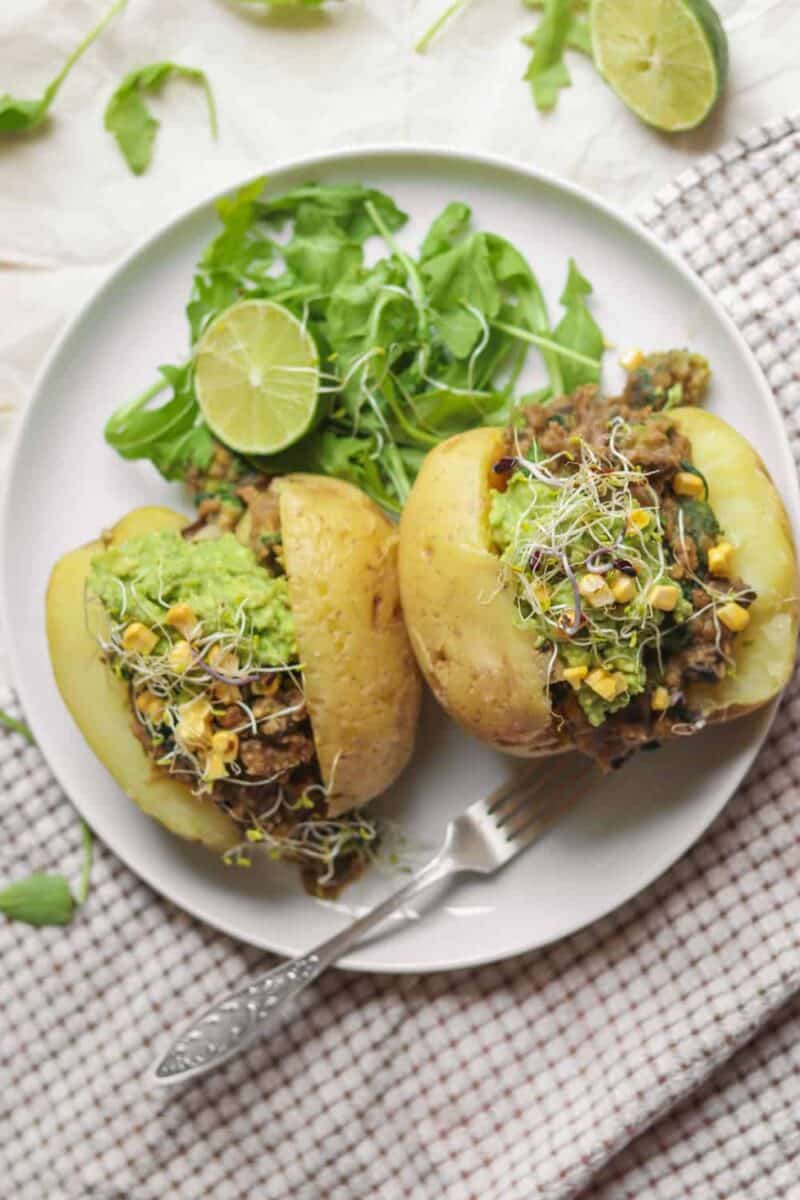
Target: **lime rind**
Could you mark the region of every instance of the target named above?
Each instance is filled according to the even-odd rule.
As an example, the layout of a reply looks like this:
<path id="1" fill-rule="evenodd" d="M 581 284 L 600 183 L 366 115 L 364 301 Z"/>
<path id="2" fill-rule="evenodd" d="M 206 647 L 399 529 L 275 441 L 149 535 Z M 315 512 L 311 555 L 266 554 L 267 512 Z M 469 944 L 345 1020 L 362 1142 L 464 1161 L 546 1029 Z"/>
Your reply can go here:
<path id="1" fill-rule="evenodd" d="M 617 95 L 645 122 L 665 132 L 677 132 L 694 128 L 706 118 L 718 100 L 727 77 L 729 60 L 727 39 L 719 17 L 709 0 L 638 0 L 635 5 L 614 0 L 592 0 L 591 17 L 593 52 L 598 69 Z"/>

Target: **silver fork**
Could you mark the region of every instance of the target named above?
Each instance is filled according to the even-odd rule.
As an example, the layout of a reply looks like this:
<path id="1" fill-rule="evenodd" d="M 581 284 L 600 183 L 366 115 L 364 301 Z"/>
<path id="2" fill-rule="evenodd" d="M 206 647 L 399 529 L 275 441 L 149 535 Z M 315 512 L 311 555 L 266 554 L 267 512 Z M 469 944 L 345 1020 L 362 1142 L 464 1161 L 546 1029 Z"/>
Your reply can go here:
<path id="1" fill-rule="evenodd" d="M 586 790 L 594 769 L 586 759 L 570 755 L 533 763 L 486 798 L 475 803 L 448 825 L 440 851 L 405 885 L 359 919 L 310 952 L 287 961 L 204 1010 L 187 1025 L 153 1067 L 150 1081 L 159 1085 L 173 1085 L 207 1073 L 281 1025 L 290 1006 L 311 982 L 355 945 L 366 934 L 429 887 L 461 872 L 493 873 L 533 843 L 574 806 Z"/>

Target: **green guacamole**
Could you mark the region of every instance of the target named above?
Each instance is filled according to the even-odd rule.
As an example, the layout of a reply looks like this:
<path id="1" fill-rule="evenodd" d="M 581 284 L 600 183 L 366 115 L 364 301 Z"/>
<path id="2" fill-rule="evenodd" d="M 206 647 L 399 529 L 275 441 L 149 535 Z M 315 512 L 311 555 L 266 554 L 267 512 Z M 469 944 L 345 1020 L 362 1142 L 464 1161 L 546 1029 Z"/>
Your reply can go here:
<path id="1" fill-rule="evenodd" d="M 653 570 L 652 563 L 667 563 L 660 553 L 665 537 L 654 515 L 645 529 L 629 531 L 623 516 L 608 517 L 588 500 L 577 515 L 573 507 L 560 528 L 558 489 L 537 481 L 521 470 L 510 478 L 506 491 L 493 493 L 489 517 L 490 536 L 517 583 L 517 611 L 520 624 L 531 631 L 534 645 L 546 651 L 554 645 L 562 667 L 602 668 L 625 680 L 625 690 L 608 701 L 587 685 L 581 685 L 576 696 L 591 725 L 600 726 L 609 714 L 625 707 L 648 687 L 647 670 L 643 657 L 643 640 L 662 628 L 666 634 L 686 621 L 693 611 L 690 602 L 682 595 L 671 614 L 649 609 L 646 592 L 656 583 L 673 584 L 664 571 Z M 630 602 L 601 608 L 582 601 L 585 623 L 575 637 L 561 636 L 553 623 L 559 614 L 574 608 L 574 590 L 559 558 L 546 558 L 532 567 L 528 550 L 531 544 L 553 544 L 566 527 L 565 552 L 576 579 L 587 573 L 586 558 L 601 545 L 616 543 L 615 555 L 621 560 L 644 565 L 637 578 L 636 594 Z M 527 587 L 546 577 L 547 589 L 538 609 L 529 603 Z M 601 542 L 597 542 L 597 517 L 603 517 Z M 616 578 L 614 571 L 606 576 L 610 584 Z"/>
<path id="2" fill-rule="evenodd" d="M 128 622 L 139 621 L 162 635 L 155 652 L 166 652 L 170 639 L 181 635 L 163 625 L 166 613 L 173 604 L 187 603 L 201 623 L 204 635 L 241 628 L 244 619 L 243 639 L 251 650 L 253 661 L 260 666 L 275 666 L 297 662 L 297 646 L 286 577 L 272 577 L 256 561 L 254 554 L 229 532 L 214 540 L 188 541 L 174 531 L 157 531 L 128 541 L 121 546 L 109 548 L 93 558 L 88 581 L 89 590 L 97 596 L 114 619 Z"/>

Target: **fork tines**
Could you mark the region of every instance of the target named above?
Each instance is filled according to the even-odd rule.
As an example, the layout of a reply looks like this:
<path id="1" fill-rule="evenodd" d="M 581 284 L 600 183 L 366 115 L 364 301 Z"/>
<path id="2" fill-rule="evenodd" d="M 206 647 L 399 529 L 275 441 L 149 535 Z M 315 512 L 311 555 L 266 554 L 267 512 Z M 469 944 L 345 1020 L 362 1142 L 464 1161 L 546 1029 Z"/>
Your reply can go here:
<path id="1" fill-rule="evenodd" d="M 483 804 L 497 827 L 511 842 L 531 841 L 573 806 L 584 792 L 581 785 L 587 783 L 593 772 L 593 762 L 573 753 L 534 762 L 494 792 Z"/>

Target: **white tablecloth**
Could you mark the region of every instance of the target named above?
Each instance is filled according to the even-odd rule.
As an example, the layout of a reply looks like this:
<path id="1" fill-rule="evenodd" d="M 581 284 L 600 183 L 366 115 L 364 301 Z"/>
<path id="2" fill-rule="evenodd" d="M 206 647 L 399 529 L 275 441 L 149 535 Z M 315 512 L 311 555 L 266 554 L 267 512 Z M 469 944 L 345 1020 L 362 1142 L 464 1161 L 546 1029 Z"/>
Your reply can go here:
<path id="1" fill-rule="evenodd" d="M 99 846 L 91 902 L 67 932 L 0 923 L 0 1195 L 29 1200 L 226 1198 L 526 1200 L 548 1198 L 763 1200 L 799 1197 L 798 1054 L 800 963 L 800 769 L 797 754 L 800 696 L 796 683 L 750 780 L 704 839 L 663 879 L 612 917 L 545 951 L 477 971 L 400 979 L 331 973 L 316 989 L 311 1008 L 279 1038 L 184 1094 L 166 1099 L 145 1094 L 140 1079 L 160 1031 L 264 961 L 161 901 Z M 326 15 L 253 17 L 215 0 L 134 0 L 65 86 L 53 122 L 33 139 L 0 144 L 0 395 L 7 427 L 25 402 L 35 370 L 65 321 L 124 251 L 187 202 L 277 159 L 344 143 L 416 140 L 500 151 L 546 166 L 639 210 L 714 285 L 748 337 L 780 401 L 798 450 L 800 126 L 784 120 L 751 135 L 749 128 L 796 105 L 800 7 L 790 1 L 727 2 L 733 53 L 731 98 L 706 130 L 669 141 L 639 127 L 581 61 L 555 115 L 539 118 L 518 80 L 526 58 L 516 39 L 532 23 L 514 0 L 477 0 L 427 58 L 412 58 L 408 48 L 442 3 L 345 2 Z M 78 849 L 75 817 L 34 748 L 6 735 L 0 738 L 2 871 L 76 865 Z M 176 83 L 158 105 L 165 121 L 152 171 L 133 180 L 101 126 L 106 95 L 125 69 L 166 56 L 209 71 L 220 107 L 221 142 L 210 143 L 200 96 Z M 32 95 L 102 9 L 96 0 L 37 3 L 6 0 L 0 19 L 4 89 Z M 650 206 L 652 192 L 682 171 L 682 179 Z M 742 210 L 714 204 L 720 185 Z"/>

